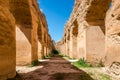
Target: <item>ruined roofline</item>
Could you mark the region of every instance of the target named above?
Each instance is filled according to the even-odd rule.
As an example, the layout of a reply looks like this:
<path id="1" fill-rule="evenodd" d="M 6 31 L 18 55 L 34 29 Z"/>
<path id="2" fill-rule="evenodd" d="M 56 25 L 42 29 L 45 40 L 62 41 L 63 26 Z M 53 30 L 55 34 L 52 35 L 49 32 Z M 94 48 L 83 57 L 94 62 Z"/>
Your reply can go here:
<path id="1" fill-rule="evenodd" d="M 65 28 L 67 25 L 67 24 L 68 24 L 72 21 L 75 21 L 73 20 L 72 20 L 74 16 L 74 13 L 75 15 L 81 2 L 81 0 L 74 0 L 74 5 L 72 11 L 68 20 L 65 24 Z M 72 26 L 70 25 L 68 25 L 68 26 Z M 72 24 L 72 23 L 71 22 L 71 24 Z"/>
<path id="2" fill-rule="evenodd" d="M 75 19 L 76 21 L 77 17 L 75 18 L 74 16 L 76 13 L 80 5 L 81 1 L 79 0 L 74 0 L 74 4 L 73 9 L 67 22 L 65 23 L 64 30 L 63 39 L 65 35 L 67 30 L 70 29 Z"/>

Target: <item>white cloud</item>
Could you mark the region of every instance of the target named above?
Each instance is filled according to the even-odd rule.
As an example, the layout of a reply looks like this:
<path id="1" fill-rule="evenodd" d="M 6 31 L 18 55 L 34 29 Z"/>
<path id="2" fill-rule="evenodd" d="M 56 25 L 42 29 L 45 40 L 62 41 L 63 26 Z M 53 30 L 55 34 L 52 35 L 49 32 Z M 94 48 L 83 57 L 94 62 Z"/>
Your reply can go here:
<path id="1" fill-rule="evenodd" d="M 40 9 L 41 12 L 43 12 L 43 9 Z"/>

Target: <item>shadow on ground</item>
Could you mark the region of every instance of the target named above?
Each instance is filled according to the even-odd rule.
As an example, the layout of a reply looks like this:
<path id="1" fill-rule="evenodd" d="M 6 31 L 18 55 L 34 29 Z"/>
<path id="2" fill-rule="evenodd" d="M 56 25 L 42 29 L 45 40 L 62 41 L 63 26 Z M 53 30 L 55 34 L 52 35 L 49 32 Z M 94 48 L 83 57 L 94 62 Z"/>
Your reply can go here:
<path id="1" fill-rule="evenodd" d="M 87 73 L 83 71 L 78 69 L 72 65 L 71 66 L 70 62 L 67 61 L 58 55 L 54 55 L 49 61 L 43 62 L 38 65 L 39 66 L 41 66 L 42 64 L 43 68 L 40 68 L 30 72 L 26 73 L 21 73 L 15 78 L 17 79 L 10 79 L 13 80 L 93 80 Z"/>

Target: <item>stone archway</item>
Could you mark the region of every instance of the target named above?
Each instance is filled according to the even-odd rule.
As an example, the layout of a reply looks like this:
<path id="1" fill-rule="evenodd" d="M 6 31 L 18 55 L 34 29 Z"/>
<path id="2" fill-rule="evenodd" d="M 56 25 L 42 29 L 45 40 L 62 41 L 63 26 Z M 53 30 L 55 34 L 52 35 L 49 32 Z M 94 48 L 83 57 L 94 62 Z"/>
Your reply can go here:
<path id="1" fill-rule="evenodd" d="M 77 42 L 78 30 L 78 23 L 76 19 L 73 24 L 72 35 L 72 49 L 73 53 L 72 51 L 73 56 L 72 54 L 73 58 L 77 58 L 78 57 L 77 46 Z"/>
<path id="2" fill-rule="evenodd" d="M 39 6 L 35 6 L 33 7 L 32 5 L 36 4 L 31 2 L 33 1 L 26 0 L 22 1 L 14 0 L 10 0 L 10 10 L 14 17 L 16 21 L 15 25 L 16 23 L 16 64 L 19 65 L 24 65 L 31 64 L 31 62 L 38 59 L 37 51 L 38 39 L 37 32 L 38 22 L 37 24 L 38 20 L 38 14 L 36 15 L 37 14 L 33 13 L 33 9 L 36 9 L 34 8 Z M 25 3 L 23 4 L 22 5 L 21 7 L 21 2 L 22 3 Z M 35 14 L 36 16 L 34 16 Z"/>
<path id="3" fill-rule="evenodd" d="M 65 49 L 63 53 L 66 55 L 67 55 L 67 36 L 66 38 L 67 34 L 66 36 L 67 33 L 65 33 L 64 38 L 64 43 Z"/>
<path id="4" fill-rule="evenodd" d="M 16 64 L 19 65 L 23 65 L 30 64 L 32 60 L 32 49 L 30 48 L 32 48 L 31 44 L 32 46 L 31 41 L 32 43 L 31 37 L 32 39 L 32 19 L 30 9 L 29 2 L 27 0 L 25 1 L 20 1 L 14 0 L 16 1 L 11 0 L 10 4 L 11 8 L 11 13 L 12 11 L 14 18 L 15 16 L 16 24 Z M 19 4 L 17 4 L 22 2 L 26 4 L 26 8 L 24 5 L 22 6 Z M 19 5 L 22 7 L 17 6 Z"/>
<path id="5" fill-rule="evenodd" d="M 106 34 L 104 33 L 106 33 L 105 26 L 105 19 L 107 10 L 109 9 L 111 0 L 93 0 L 89 2 L 89 6 L 86 14 L 86 19 L 88 26 L 86 32 L 86 58 L 88 62 L 97 63 L 102 62 L 100 61 L 104 62 L 105 60 L 105 38 Z"/>
<path id="6" fill-rule="evenodd" d="M 68 28 L 67 34 L 66 38 L 67 36 L 67 51 L 66 49 L 67 52 L 66 53 L 69 57 L 70 55 L 70 30 Z"/>
<path id="7" fill-rule="evenodd" d="M 44 56 L 48 55 L 47 54 L 47 35 L 46 37 L 47 34 L 45 29 L 44 36 Z"/>
<path id="8" fill-rule="evenodd" d="M 7 80 L 7 78 L 11 78 L 15 77 L 16 73 L 16 67 L 15 69 L 16 65 L 16 52 L 15 37 L 15 20 L 13 16 L 9 10 L 8 7 L 10 6 L 6 6 L 8 0 L 4 0 L 6 1 L 1 0 L 0 3 L 4 5 L 0 5 L 0 80 Z"/>
<path id="9" fill-rule="evenodd" d="M 44 54 L 43 47 L 43 36 L 42 38 L 43 34 L 43 27 L 41 22 L 39 22 L 38 25 L 38 32 L 37 30 L 38 38 L 38 59 L 42 59 Z"/>
<path id="10" fill-rule="evenodd" d="M 48 29 L 46 24 L 47 24 L 45 17 L 43 19 L 42 17 L 44 16 L 43 13 L 40 12 L 38 5 L 37 0 L 0 0 L 0 80 L 6 80 L 9 78 L 14 78 L 16 74 L 16 65 L 20 66 L 22 65 L 26 65 L 30 64 L 34 61 L 38 60 L 38 38 L 41 43 L 44 42 L 44 38 L 42 33 L 41 24 L 38 24 L 39 20 L 39 18 L 43 21 L 42 26 L 48 35 Z M 45 45 L 42 45 L 42 50 L 44 50 L 43 47 Z M 51 50 L 53 45 L 51 42 Z M 47 44 L 46 46 L 48 46 Z"/>

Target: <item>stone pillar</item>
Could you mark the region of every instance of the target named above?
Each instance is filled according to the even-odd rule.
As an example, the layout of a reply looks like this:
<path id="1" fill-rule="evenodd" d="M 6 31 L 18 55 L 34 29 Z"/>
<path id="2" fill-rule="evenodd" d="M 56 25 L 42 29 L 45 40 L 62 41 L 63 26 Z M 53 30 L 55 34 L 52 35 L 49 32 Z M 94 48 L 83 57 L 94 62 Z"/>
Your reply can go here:
<path id="1" fill-rule="evenodd" d="M 42 59 L 42 53 L 43 55 L 42 50 L 42 45 L 40 41 L 38 41 L 38 59 Z"/>
<path id="2" fill-rule="evenodd" d="M 78 59 L 82 58 L 86 59 L 86 30 L 82 28 L 83 26 L 83 24 L 79 24 L 78 31 L 77 44 L 78 55 Z"/>
<path id="3" fill-rule="evenodd" d="M 32 46 L 32 51 L 31 58 L 32 56 L 32 61 L 37 60 L 38 60 L 38 40 L 37 29 L 38 25 L 34 19 L 33 21 L 33 25 L 32 34 L 31 39 L 32 37 L 32 43 L 31 41 L 32 45 L 31 48 Z"/>
<path id="4" fill-rule="evenodd" d="M 38 58 L 37 53 L 38 41 L 37 37 L 38 38 L 37 34 L 38 20 L 38 13 L 34 13 L 34 11 L 38 12 L 36 8 L 38 8 L 39 11 L 39 8 L 37 4 L 36 6 L 37 1 L 33 2 L 35 1 L 23 0 L 25 1 L 17 0 L 10 0 L 10 9 L 13 14 L 14 18 L 15 16 L 16 24 L 16 61 L 17 65 L 24 65 L 31 64 L 32 61 L 37 60 L 37 56 Z M 23 3 L 22 5 L 20 4 Z M 35 5 L 34 7 L 32 6 Z"/>
<path id="5" fill-rule="evenodd" d="M 62 49 L 62 54 L 63 54 L 67 53 L 65 52 L 66 48 L 66 44 L 65 41 L 64 41 L 61 47 Z"/>
<path id="6" fill-rule="evenodd" d="M 42 51 L 43 47 L 42 49 L 43 45 L 42 47 L 43 43 L 42 41 L 43 37 L 42 38 L 43 34 L 43 27 L 41 19 L 39 19 L 38 28 L 37 35 L 38 33 L 38 59 L 42 59 L 43 55 L 43 49 Z"/>
<path id="7" fill-rule="evenodd" d="M 70 45 L 69 46 L 70 50 L 69 51 L 70 55 L 69 55 L 72 59 L 73 57 L 73 51 L 71 50 L 73 50 L 72 37 L 73 36 L 72 33 L 72 28 L 70 28 L 70 39 L 69 43 Z"/>
<path id="8" fill-rule="evenodd" d="M 63 45 L 61 46 L 62 47 L 62 54 L 66 54 L 66 34 L 64 34 L 64 36 L 63 36 Z M 63 47 L 62 46 L 63 46 Z M 63 49 L 64 48 L 64 49 Z"/>
<path id="9" fill-rule="evenodd" d="M 48 55 L 47 54 L 47 49 L 46 38 L 46 30 L 44 29 L 45 30 L 44 35 L 44 56 Z"/>
<path id="10" fill-rule="evenodd" d="M 64 37 L 64 48 L 65 48 L 63 53 L 66 55 L 67 55 L 67 44 L 66 40 L 67 42 L 66 38 L 66 34 Z"/>
<path id="11" fill-rule="evenodd" d="M 77 58 L 77 37 L 73 36 L 72 37 L 72 50 L 73 56 L 72 54 L 73 58 Z"/>
<path id="12" fill-rule="evenodd" d="M 88 8 L 87 12 L 85 16 L 85 20 L 87 21 L 88 27 L 87 25 L 86 36 L 86 50 L 87 52 L 86 51 L 87 58 L 86 56 L 87 61 L 95 64 L 98 63 L 98 64 L 102 62 L 104 62 L 105 58 L 105 18 L 107 10 L 110 8 L 110 4 L 111 0 L 93 0 L 89 1 L 90 6 Z M 97 8 L 96 6 L 97 4 Z"/>
<path id="13" fill-rule="evenodd" d="M 77 41 L 78 37 L 77 39 L 78 35 L 78 25 L 77 20 L 75 20 L 72 27 L 72 49 L 73 53 L 72 51 L 73 55 L 73 58 L 77 58 L 78 56 L 77 47 L 78 49 L 78 41 L 77 43 L 78 39 Z"/>
<path id="14" fill-rule="evenodd" d="M 0 2 L 0 80 L 6 80 L 7 78 L 11 78 L 15 77 L 16 73 L 16 67 L 15 69 L 16 65 L 16 53 L 15 38 L 15 20 L 13 16 L 10 12 L 6 6 L 3 6 L 1 0 Z M 6 1 L 2 1 L 5 2 L 4 4 L 8 2 Z"/>
<path id="15" fill-rule="evenodd" d="M 67 38 L 66 43 L 66 55 L 69 56 L 69 40 Z"/>
<path id="16" fill-rule="evenodd" d="M 31 41 L 32 55 L 31 53 L 32 57 L 31 55 L 32 61 L 32 62 L 36 60 L 38 60 L 38 33 L 37 35 L 38 28 L 39 24 L 38 26 L 39 22 L 38 24 L 39 20 L 39 17 L 38 19 L 39 15 L 40 11 L 39 12 L 39 7 L 37 1 L 38 0 L 30 0 L 29 3 L 30 5 L 31 17 L 32 28 L 31 33 Z M 34 6 L 33 7 L 33 5 L 34 5 Z M 36 12 L 35 13 L 35 11 L 36 11 Z"/>

